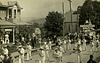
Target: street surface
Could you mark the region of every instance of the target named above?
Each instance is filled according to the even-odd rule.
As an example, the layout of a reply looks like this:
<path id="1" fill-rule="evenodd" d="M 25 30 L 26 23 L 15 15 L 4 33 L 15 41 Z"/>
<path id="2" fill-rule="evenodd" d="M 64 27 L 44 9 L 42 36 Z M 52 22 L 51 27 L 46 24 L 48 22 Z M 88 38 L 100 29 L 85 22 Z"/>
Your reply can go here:
<path id="1" fill-rule="evenodd" d="M 72 44 L 72 48 L 73 47 L 70 51 L 66 50 L 68 51 L 64 54 L 63 55 L 63 61 L 60 63 L 77 63 L 77 57 L 78 59 L 77 54 L 78 53 L 73 53 L 74 44 Z M 89 61 L 89 56 L 91 53 L 91 49 L 90 45 L 87 45 L 86 50 L 87 51 L 82 51 L 82 63 L 87 63 L 88 59 Z M 40 58 L 38 54 L 37 55 L 37 51 L 33 52 L 32 53 L 32 60 L 28 61 L 26 59 L 26 54 L 25 57 L 25 63 L 38 63 L 39 58 Z M 99 54 L 100 52 L 96 52 L 95 46 L 94 48 L 94 59 L 97 60 L 99 59 Z M 50 61 L 48 62 L 46 60 L 46 63 L 51 63 L 55 63 L 55 60 L 52 56 L 52 52 L 48 53 L 50 54 Z M 13 61 L 16 63 L 18 63 L 18 58 L 17 58 Z"/>

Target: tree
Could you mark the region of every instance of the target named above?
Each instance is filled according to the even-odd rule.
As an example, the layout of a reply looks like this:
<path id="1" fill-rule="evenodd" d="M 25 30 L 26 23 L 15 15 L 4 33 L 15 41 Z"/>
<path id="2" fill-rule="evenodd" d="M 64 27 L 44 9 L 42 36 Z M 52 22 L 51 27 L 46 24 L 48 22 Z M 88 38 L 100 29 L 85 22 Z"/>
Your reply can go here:
<path id="1" fill-rule="evenodd" d="M 61 32 L 63 28 L 63 21 L 64 19 L 62 14 L 57 12 L 56 10 L 56 12 L 54 11 L 50 12 L 49 12 L 48 16 L 46 16 L 45 20 L 46 18 L 46 22 L 44 23 L 44 27 L 47 31 L 48 35 L 50 32 L 52 34 L 56 34 L 61 33 Z"/>
<path id="2" fill-rule="evenodd" d="M 79 19 L 79 23 L 80 25 L 84 24 L 86 20 L 90 19 L 92 23 L 97 27 L 95 28 L 99 28 L 100 26 L 100 8 L 99 10 L 100 6 L 100 2 L 88 0 L 86 0 L 83 5 L 83 7 L 82 5 L 80 11 L 79 15 L 80 13 Z"/>

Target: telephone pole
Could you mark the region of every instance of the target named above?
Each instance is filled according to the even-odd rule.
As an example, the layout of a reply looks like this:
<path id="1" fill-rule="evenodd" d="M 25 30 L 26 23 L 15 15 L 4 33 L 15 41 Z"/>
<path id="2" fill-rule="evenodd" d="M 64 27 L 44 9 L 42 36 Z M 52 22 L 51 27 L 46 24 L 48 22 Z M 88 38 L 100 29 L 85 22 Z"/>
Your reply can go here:
<path id="1" fill-rule="evenodd" d="M 63 17 L 64 18 L 64 3 L 62 3 L 62 5 Z M 64 35 L 64 20 L 63 21 L 63 37 Z"/>
<path id="2" fill-rule="evenodd" d="M 71 21 L 71 27 L 72 25 L 71 30 L 71 34 L 73 32 L 73 28 L 72 19 L 72 14 L 71 3 L 73 1 L 69 0 L 68 0 L 70 5 L 70 9 Z"/>

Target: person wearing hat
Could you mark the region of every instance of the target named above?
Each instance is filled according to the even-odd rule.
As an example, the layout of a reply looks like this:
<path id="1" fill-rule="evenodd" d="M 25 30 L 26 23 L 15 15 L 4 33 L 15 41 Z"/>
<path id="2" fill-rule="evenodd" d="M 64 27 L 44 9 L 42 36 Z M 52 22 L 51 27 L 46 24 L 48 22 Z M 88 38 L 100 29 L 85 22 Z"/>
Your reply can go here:
<path id="1" fill-rule="evenodd" d="M 32 47 L 31 46 L 28 42 L 26 47 L 27 55 L 27 60 L 28 60 L 32 59 L 31 54 Z"/>
<path id="2" fill-rule="evenodd" d="M 45 63 L 45 58 L 46 60 L 45 56 L 45 52 L 43 47 L 40 47 L 39 51 L 40 50 L 39 54 L 40 58 L 40 59 L 39 63 Z"/>
<path id="3" fill-rule="evenodd" d="M 24 49 L 21 44 L 19 47 L 18 54 L 19 52 L 19 63 L 24 63 Z"/>
<path id="4" fill-rule="evenodd" d="M 8 58 L 8 52 L 9 52 L 7 48 L 7 45 L 4 45 L 3 51 L 4 55 L 6 55 Z"/>

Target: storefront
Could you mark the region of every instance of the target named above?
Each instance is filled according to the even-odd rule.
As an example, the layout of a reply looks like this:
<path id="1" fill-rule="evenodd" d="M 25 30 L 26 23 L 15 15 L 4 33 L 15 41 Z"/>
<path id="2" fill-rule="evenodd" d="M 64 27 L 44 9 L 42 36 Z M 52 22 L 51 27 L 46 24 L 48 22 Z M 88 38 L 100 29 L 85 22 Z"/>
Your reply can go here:
<path id="1" fill-rule="evenodd" d="M 4 36 L 8 35 L 8 38 L 9 42 L 13 42 L 14 44 L 15 38 L 14 34 L 15 30 L 14 32 L 15 28 L 15 24 L 12 23 L 7 21 L 0 21 L 0 25 L 1 37 L 0 35 L 1 40 L 4 40 L 5 42 L 6 37 Z"/>

